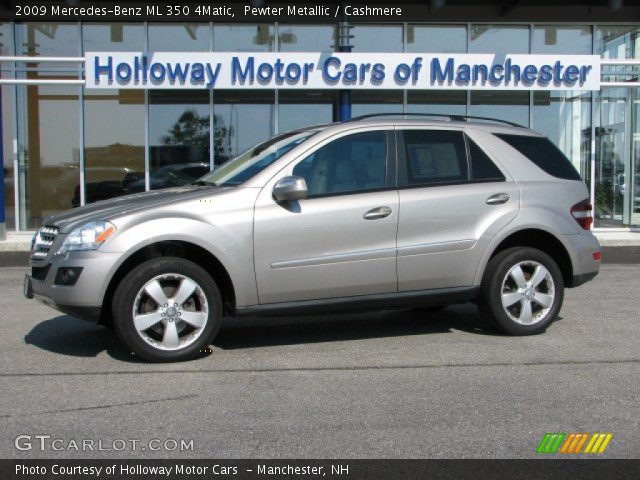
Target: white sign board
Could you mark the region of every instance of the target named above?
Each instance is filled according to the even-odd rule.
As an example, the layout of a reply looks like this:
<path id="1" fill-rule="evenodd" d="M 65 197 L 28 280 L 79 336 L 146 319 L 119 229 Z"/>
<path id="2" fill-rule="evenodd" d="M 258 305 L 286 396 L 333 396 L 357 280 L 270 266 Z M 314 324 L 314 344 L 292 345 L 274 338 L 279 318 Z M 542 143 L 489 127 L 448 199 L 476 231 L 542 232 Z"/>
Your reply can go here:
<path id="1" fill-rule="evenodd" d="M 158 89 L 393 89 L 502 90 L 600 90 L 600 57 L 593 55 L 538 55 L 516 54 L 503 56 L 491 54 L 373 53 L 293 52 L 265 53 L 232 52 L 86 52 L 85 76 L 86 88 Z"/>

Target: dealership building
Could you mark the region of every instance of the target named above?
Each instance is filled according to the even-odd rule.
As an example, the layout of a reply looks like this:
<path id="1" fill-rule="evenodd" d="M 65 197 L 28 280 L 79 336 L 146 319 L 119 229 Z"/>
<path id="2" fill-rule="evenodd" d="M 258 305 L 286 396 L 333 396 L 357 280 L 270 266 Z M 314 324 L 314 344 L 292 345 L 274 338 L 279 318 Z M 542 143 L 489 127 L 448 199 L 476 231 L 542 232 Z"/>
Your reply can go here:
<path id="1" fill-rule="evenodd" d="M 290 23 L 279 21 L 259 23 L 63 22 L 0 22 L 2 148 L 4 172 L 4 217 L 6 232 L 34 231 L 50 214 L 107 198 L 187 183 L 249 147 L 276 134 L 301 127 L 372 113 L 420 113 L 491 117 L 527 126 L 548 136 L 571 161 L 587 184 L 595 210 L 595 229 L 632 229 L 640 226 L 640 10 L 621 1 L 527 2 L 464 2 L 451 0 L 425 2 L 420 18 L 363 23 L 354 17 L 335 23 Z M 354 70 L 349 72 L 347 52 L 354 57 Z"/>

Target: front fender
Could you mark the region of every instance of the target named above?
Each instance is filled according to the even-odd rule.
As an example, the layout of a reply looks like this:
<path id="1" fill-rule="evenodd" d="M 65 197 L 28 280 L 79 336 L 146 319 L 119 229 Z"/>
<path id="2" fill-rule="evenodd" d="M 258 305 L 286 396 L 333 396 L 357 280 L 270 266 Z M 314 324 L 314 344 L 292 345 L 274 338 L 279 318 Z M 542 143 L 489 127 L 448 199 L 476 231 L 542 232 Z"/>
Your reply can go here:
<path id="1" fill-rule="evenodd" d="M 214 225 L 198 219 L 175 216 L 165 216 L 152 219 L 127 227 L 99 249 L 106 253 L 121 253 L 118 261 L 109 272 L 109 279 L 111 279 L 120 266 L 133 254 L 146 246 L 163 241 L 181 241 L 196 245 L 208 251 L 217 258 L 229 273 L 236 295 L 236 305 L 241 306 L 258 303 L 253 260 L 252 221 L 243 222 L 236 218 L 232 223 L 220 222 Z"/>

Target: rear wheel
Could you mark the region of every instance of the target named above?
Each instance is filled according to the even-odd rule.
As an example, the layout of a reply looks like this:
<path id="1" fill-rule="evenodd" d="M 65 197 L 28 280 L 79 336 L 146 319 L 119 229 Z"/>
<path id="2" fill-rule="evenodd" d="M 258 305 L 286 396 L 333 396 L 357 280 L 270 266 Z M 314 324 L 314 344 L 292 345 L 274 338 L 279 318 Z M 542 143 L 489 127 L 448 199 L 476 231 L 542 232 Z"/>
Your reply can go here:
<path id="1" fill-rule="evenodd" d="M 555 319 L 562 305 L 564 292 L 564 282 L 560 269 L 551 257 L 538 249 L 526 247 L 514 247 L 501 252 L 491 259 L 485 272 L 481 288 L 479 307 L 483 316 L 503 332 L 513 335 L 528 335 L 542 332 Z"/>
<path id="2" fill-rule="evenodd" d="M 183 258 L 171 257 L 165 257 L 150 260 L 133 269 L 121 282 L 115 292 L 112 306 L 114 326 L 118 335 L 125 345 L 142 358 L 156 362 L 162 362 L 186 360 L 200 355 L 210 343 L 220 328 L 222 315 L 222 300 L 218 289 L 210 275 L 198 265 Z"/>

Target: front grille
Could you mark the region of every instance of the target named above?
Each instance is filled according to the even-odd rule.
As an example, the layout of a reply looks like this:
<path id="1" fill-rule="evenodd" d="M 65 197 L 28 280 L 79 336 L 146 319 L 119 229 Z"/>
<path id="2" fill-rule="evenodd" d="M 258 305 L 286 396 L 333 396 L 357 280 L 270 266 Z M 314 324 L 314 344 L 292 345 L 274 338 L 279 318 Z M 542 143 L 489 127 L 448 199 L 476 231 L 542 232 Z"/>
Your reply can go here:
<path id="1" fill-rule="evenodd" d="M 42 226 L 36 233 L 31 259 L 36 260 L 41 260 L 45 258 L 49 252 L 59 232 L 59 228 L 54 226 Z"/>

